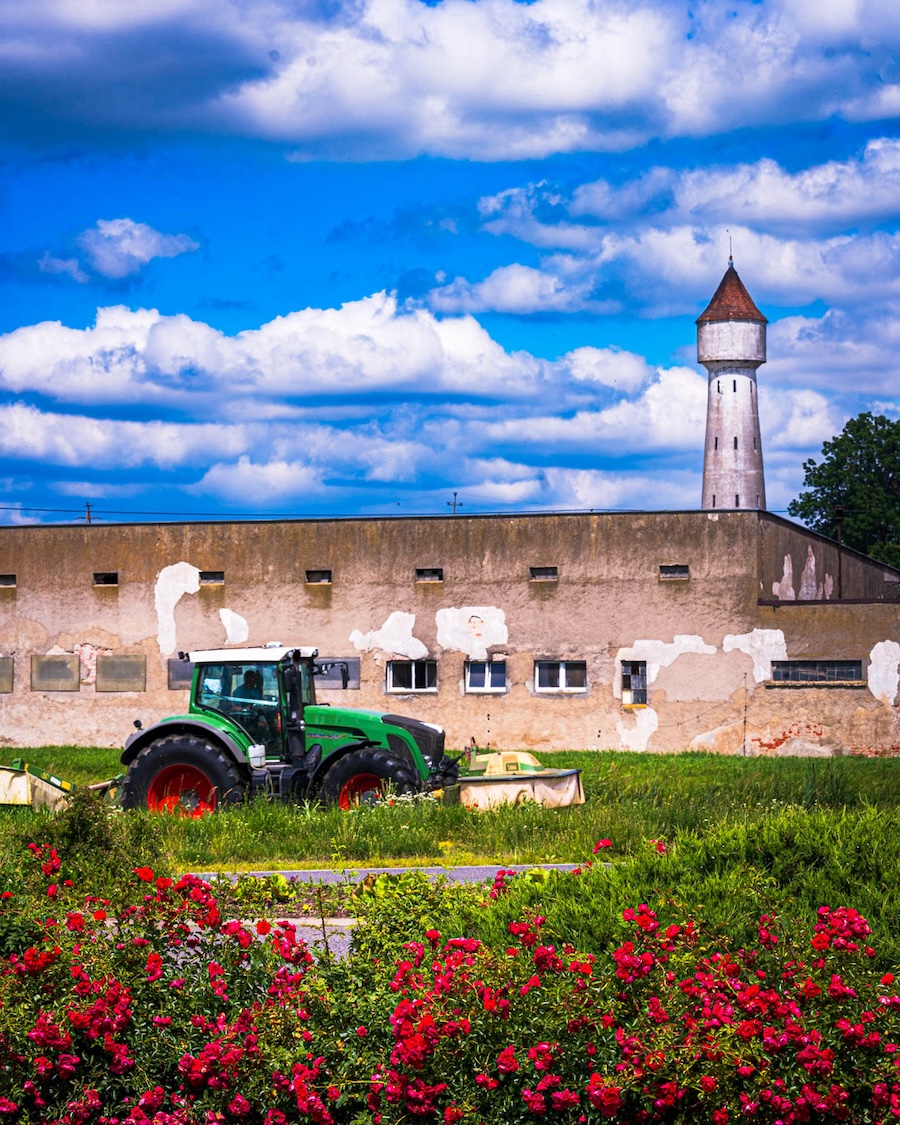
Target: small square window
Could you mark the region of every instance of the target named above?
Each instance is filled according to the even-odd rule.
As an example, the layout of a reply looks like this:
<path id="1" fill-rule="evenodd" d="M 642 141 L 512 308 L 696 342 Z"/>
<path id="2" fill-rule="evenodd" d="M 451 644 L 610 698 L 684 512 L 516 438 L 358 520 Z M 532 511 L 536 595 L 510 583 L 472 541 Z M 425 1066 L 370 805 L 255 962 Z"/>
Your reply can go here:
<path id="1" fill-rule="evenodd" d="M 659 578 L 662 580 L 687 580 L 690 576 L 688 564 L 660 564 L 659 569 Z"/>
<path id="2" fill-rule="evenodd" d="M 386 674 L 386 691 L 391 692 L 403 693 L 420 692 L 437 692 L 437 662 L 433 660 L 420 660 L 412 661 L 394 660 L 388 662 Z"/>
<path id="3" fill-rule="evenodd" d="M 15 574 L 0 574 L 0 588 L 15 588 L 17 584 Z"/>
<path id="4" fill-rule="evenodd" d="M 470 693 L 496 693 L 505 692 L 507 687 L 507 667 L 505 661 L 468 661 L 465 666 L 465 692 Z"/>
<path id="5" fill-rule="evenodd" d="M 95 572 L 93 575 L 93 584 L 96 586 L 118 586 L 118 572 Z"/>
<path id="6" fill-rule="evenodd" d="M 530 580 L 538 582 L 558 582 L 558 568 L 555 566 L 533 566 L 529 568 Z"/>
<path id="7" fill-rule="evenodd" d="M 643 705 L 647 704 L 647 669 L 645 661 L 622 661 L 622 706 Z"/>
<path id="8" fill-rule="evenodd" d="M 223 571 L 200 571 L 199 578 L 199 582 L 201 586 L 218 585 L 223 585 L 225 581 L 225 576 Z"/>
<path id="9" fill-rule="evenodd" d="M 444 578 L 443 572 L 443 568 L 435 567 L 430 568 L 416 568 L 416 582 L 443 582 Z"/>
<path id="10" fill-rule="evenodd" d="M 307 584 L 327 585 L 332 583 L 332 571 L 328 569 L 313 569 L 305 571 L 305 580 Z"/>
<path id="11" fill-rule="evenodd" d="M 540 660 L 535 662 L 535 691 L 540 692 L 587 692 L 586 661 L 560 661 Z"/>

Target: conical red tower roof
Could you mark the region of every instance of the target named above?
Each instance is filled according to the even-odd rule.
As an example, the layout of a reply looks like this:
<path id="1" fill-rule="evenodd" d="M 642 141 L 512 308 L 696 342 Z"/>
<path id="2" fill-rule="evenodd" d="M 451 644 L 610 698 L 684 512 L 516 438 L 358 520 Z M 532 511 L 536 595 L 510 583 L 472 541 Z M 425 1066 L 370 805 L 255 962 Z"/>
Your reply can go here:
<path id="1" fill-rule="evenodd" d="M 766 324 L 767 320 L 758 309 L 729 258 L 729 265 L 710 303 L 695 323 L 723 321 L 753 321 Z"/>

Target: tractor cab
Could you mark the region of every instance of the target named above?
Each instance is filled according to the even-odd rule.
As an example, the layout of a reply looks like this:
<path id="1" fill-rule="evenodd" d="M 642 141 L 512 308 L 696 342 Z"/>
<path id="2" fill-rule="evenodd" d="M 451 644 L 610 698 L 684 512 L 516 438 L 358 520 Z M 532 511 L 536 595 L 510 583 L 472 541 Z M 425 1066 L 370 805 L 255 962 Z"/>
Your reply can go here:
<path id="1" fill-rule="evenodd" d="M 251 742 L 265 747 L 265 758 L 286 761 L 303 752 L 304 708 L 316 704 L 315 675 L 325 670 L 316 668 L 317 649 L 311 648 L 273 648 L 215 650 L 192 654 L 192 659 L 199 666 L 194 679 L 191 712 L 197 715 L 214 713 L 243 728 Z"/>

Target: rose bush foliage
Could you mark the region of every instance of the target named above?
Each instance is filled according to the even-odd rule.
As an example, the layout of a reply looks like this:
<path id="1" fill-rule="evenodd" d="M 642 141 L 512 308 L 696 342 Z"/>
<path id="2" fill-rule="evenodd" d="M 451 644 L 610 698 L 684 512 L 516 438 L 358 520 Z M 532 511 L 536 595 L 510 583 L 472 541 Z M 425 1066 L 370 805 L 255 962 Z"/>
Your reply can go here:
<path id="1" fill-rule="evenodd" d="M 114 903 L 80 890 L 55 847 L 34 843 L 21 860 L 21 879 L 1 892 L 0 927 L 8 939 L 0 966 L 0 1123 L 68 1125 L 250 1125 L 399 1123 L 640 1122 L 900 1122 L 900 988 L 892 973 L 875 968 L 868 924 L 852 907 L 822 907 L 805 933 L 762 915 L 752 948 L 725 948 L 684 914 L 662 917 L 646 903 L 622 910 L 622 938 L 611 949 L 583 951 L 547 934 L 545 920 L 534 912 L 509 923 L 507 943 L 492 947 L 474 938 L 427 928 L 388 957 L 374 956 L 365 941 L 345 960 L 312 955 L 287 920 L 225 918 L 211 886 L 192 875 L 171 879 L 146 866 L 135 867 L 127 893 Z M 504 871 L 484 904 L 503 896 L 516 876 Z"/>

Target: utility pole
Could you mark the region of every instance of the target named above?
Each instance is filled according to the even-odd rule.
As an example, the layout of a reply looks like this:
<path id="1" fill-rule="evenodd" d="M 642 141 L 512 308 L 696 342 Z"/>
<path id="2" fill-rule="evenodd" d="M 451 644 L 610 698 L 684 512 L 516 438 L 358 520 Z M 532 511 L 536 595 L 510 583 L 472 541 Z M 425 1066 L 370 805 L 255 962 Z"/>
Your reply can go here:
<path id="1" fill-rule="evenodd" d="M 92 523 L 91 507 L 90 502 L 86 502 L 86 506 L 85 523 L 88 525 Z"/>
<path id="2" fill-rule="evenodd" d="M 450 506 L 452 509 L 452 515 L 457 515 L 457 508 L 463 506 L 462 502 L 457 500 L 458 492 L 454 490 L 453 495 L 453 500 L 447 502 L 447 506 Z"/>

